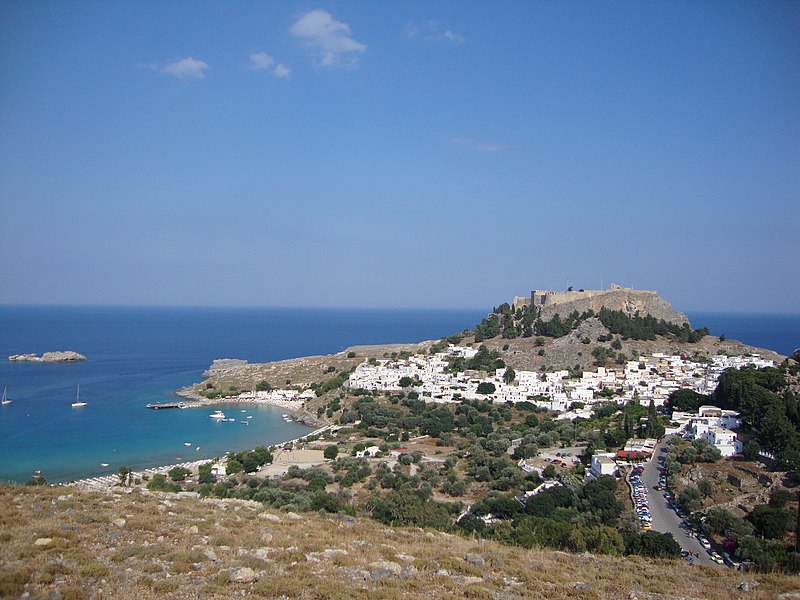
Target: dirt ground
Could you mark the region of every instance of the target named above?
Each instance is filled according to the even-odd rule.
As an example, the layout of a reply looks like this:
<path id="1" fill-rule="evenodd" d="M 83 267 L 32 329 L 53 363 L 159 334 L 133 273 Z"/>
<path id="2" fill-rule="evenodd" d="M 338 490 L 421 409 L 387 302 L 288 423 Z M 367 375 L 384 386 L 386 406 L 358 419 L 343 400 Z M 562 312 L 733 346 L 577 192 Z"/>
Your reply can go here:
<path id="1" fill-rule="evenodd" d="M 272 464 L 264 466 L 259 474 L 267 477 L 280 476 L 285 474 L 291 466 L 296 466 L 302 469 L 306 469 L 315 466 L 329 462 L 324 458 L 322 450 L 302 449 L 297 449 L 289 450 L 279 449 L 274 452 Z"/>

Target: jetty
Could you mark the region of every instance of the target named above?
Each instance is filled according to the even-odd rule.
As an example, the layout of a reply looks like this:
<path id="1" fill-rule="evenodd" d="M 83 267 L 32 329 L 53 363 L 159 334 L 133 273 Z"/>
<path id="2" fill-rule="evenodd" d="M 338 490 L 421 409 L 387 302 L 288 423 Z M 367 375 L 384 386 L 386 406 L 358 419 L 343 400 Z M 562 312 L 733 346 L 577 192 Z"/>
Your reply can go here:
<path id="1" fill-rule="evenodd" d="M 184 402 L 172 402 L 170 403 L 151 403 L 146 405 L 147 408 L 152 409 L 171 409 L 176 408 L 183 409 L 189 406 Z"/>

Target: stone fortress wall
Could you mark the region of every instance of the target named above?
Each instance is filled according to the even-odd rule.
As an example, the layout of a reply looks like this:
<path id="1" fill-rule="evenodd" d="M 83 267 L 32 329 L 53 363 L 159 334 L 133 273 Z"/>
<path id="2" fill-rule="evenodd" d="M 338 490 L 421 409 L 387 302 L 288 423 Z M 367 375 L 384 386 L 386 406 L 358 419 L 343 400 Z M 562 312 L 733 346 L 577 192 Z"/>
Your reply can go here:
<path id="1" fill-rule="evenodd" d="M 530 305 L 535 308 L 542 319 L 549 320 L 556 314 L 563 316 L 575 310 L 580 313 L 590 309 L 597 313 L 603 307 L 612 310 L 619 310 L 631 315 L 638 313 L 643 316 L 649 314 L 656 318 L 679 324 L 688 323 L 687 317 L 682 313 L 677 311 L 654 290 L 637 290 L 613 284 L 610 288 L 605 290 L 585 290 L 558 292 L 547 290 L 532 290 L 530 297 L 515 297 L 513 305 L 515 309 Z"/>

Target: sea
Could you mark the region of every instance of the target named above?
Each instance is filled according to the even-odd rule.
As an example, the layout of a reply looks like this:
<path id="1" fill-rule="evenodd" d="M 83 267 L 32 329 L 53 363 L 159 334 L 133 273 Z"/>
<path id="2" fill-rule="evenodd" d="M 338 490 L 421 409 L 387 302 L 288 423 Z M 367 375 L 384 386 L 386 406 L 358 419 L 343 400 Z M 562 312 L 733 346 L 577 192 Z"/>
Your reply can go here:
<path id="1" fill-rule="evenodd" d="M 336 353 L 352 345 L 414 342 L 446 336 L 472 327 L 486 315 L 486 310 L 401 310 L 265 308 L 207 308 L 0 306 L 0 394 L 5 387 L 12 403 L 0 407 L 0 481 L 27 482 L 37 470 L 51 483 L 115 474 L 122 465 L 134 470 L 222 456 L 225 452 L 276 444 L 305 435 L 311 428 L 284 420 L 281 408 L 252 404 L 226 405 L 178 410 L 149 410 L 146 404 L 176 401 L 173 391 L 202 380 L 201 376 L 215 358 L 236 358 L 257 362 Z M 87 361 L 59 364 L 6 361 L 8 355 L 72 349 L 88 357 Z M 221 408 L 234 422 L 212 420 L 209 414 Z M 84 407 L 72 408 L 79 387 Z"/>
<path id="2" fill-rule="evenodd" d="M 174 390 L 202 380 L 201 373 L 217 358 L 238 358 L 257 363 L 304 356 L 333 354 L 355 344 L 413 343 L 438 338 L 471 328 L 485 316 L 488 310 L 385 310 L 371 309 L 0 306 L 0 386 L 14 402 L 0 407 L 0 481 L 27 482 L 37 470 L 51 483 L 115 474 L 122 465 L 135 470 L 214 457 L 260 445 L 273 445 L 305 435 L 311 428 L 284 419 L 282 409 L 263 405 L 237 404 L 179 410 L 148 410 L 146 404 L 175 401 Z M 693 327 L 708 326 L 712 333 L 789 355 L 800 345 L 800 315 L 689 313 Z M 58 364 L 6 361 L 6 355 L 71 349 L 89 357 L 85 362 Z M 222 423 L 208 417 L 218 407 L 235 421 Z M 72 408 L 79 387 L 84 407 Z"/>

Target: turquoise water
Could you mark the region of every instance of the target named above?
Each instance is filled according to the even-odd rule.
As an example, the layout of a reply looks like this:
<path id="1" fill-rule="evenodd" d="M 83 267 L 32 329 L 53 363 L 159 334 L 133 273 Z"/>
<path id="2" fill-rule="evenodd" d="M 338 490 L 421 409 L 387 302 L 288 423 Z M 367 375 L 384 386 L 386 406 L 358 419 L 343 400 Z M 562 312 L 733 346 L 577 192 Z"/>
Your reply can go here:
<path id="1" fill-rule="evenodd" d="M 6 385 L 13 404 L 0 407 L 0 480 L 26 481 L 35 470 L 41 470 L 48 481 L 56 482 L 116 472 L 121 464 L 136 469 L 215 456 L 263 444 L 270 445 L 306 434 L 309 428 L 282 420 L 282 409 L 248 404 L 222 407 L 235 422 L 218 423 L 207 416 L 218 407 L 155 411 L 144 408 L 147 403 L 173 401 L 172 391 L 201 380 L 201 374 L 215 358 L 243 358 L 255 363 L 309 355 L 334 353 L 352 345 L 431 340 L 473 327 L 488 312 L 483 310 L 374 310 L 42 307 L 0 306 L 0 389 Z M 713 332 L 789 355 L 800 343 L 800 316 L 693 314 L 688 315 L 695 327 L 708 326 Z M 86 354 L 89 361 L 71 364 L 12 363 L 5 360 L 6 355 L 69 349 Z M 70 406 L 78 385 L 88 406 L 74 409 Z"/>
<path id="2" fill-rule="evenodd" d="M 269 445 L 300 436 L 311 430 L 294 422 L 284 422 L 280 408 L 248 404 L 222 407 L 227 416 L 236 418 L 236 422 L 216 422 L 208 417 L 217 407 L 154 411 L 144 408 L 147 403 L 173 401 L 174 390 L 201 380 L 201 374 L 215 358 L 242 358 L 254 363 L 315 354 L 332 354 L 354 344 L 409 342 L 441 337 L 474 325 L 486 311 L 416 311 L 268 309 L 40 307 L 0 306 L 0 389 L 6 385 L 13 403 L 0 408 L 0 480 L 26 481 L 35 470 L 41 470 L 48 481 L 56 482 L 116 472 L 120 465 L 136 469 L 215 456 L 264 444 Z M 14 363 L 4 360 L 7 355 L 70 349 L 86 355 L 89 361 L 69 364 Z M 70 407 L 80 383 L 81 399 L 89 404 L 81 408 Z"/>

